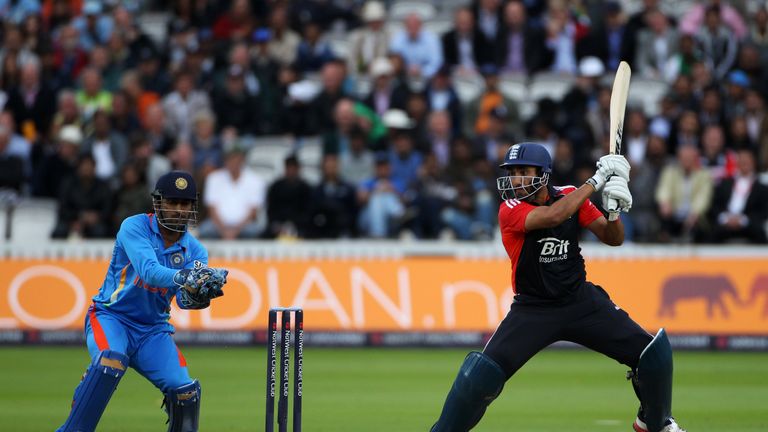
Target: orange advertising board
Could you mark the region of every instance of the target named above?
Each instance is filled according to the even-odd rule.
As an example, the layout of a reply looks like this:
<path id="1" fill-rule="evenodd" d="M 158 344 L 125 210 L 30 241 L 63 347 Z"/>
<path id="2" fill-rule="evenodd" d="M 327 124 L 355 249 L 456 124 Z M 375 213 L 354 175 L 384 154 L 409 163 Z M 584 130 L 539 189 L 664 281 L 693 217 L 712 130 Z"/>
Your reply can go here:
<path id="1" fill-rule="evenodd" d="M 172 310 L 172 323 L 180 330 L 239 330 L 264 328 L 269 306 L 296 305 L 305 308 L 307 329 L 357 331 L 458 331 L 493 330 L 506 313 L 512 298 L 508 259 L 468 260 L 449 258 L 404 258 L 380 260 L 301 260 L 297 259 L 237 261 L 212 260 L 211 265 L 230 268 L 226 296 L 215 300 L 211 308 L 201 311 Z M 588 279 L 606 288 L 616 304 L 629 312 L 641 325 L 650 330 L 664 327 L 674 333 L 745 334 L 768 334 L 768 261 L 756 258 L 672 258 L 658 259 L 638 258 L 634 259 L 591 259 L 588 263 Z M 79 329 L 91 298 L 101 285 L 108 263 L 104 261 L 76 260 L 26 260 L 4 259 L 0 261 L 0 329 Z"/>

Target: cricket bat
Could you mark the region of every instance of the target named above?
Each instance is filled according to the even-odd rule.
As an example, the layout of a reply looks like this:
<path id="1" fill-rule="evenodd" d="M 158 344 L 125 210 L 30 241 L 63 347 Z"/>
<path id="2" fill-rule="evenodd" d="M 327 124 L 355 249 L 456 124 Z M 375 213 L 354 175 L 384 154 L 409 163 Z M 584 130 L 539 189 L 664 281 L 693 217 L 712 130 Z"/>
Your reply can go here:
<path id="1" fill-rule="evenodd" d="M 610 137 L 609 150 L 609 154 L 620 154 L 622 141 L 625 110 L 627 101 L 631 74 L 631 67 L 623 60 L 619 65 L 615 77 L 613 85 L 610 103 L 610 124 L 609 139 Z M 610 199 L 607 206 L 609 210 L 609 220 L 613 221 L 617 219 L 619 214 L 618 209 L 618 203 L 615 199 Z"/>

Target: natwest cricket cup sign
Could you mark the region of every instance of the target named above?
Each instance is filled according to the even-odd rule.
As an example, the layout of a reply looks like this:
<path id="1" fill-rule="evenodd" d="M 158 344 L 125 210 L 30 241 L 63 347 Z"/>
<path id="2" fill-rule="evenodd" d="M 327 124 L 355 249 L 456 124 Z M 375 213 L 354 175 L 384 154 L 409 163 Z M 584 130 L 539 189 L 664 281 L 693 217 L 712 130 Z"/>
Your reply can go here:
<path id="1" fill-rule="evenodd" d="M 263 329 L 270 306 L 293 305 L 303 307 L 307 316 L 307 330 L 384 331 L 409 331 L 493 330 L 506 313 L 513 297 L 509 276 L 509 261 L 504 259 L 466 260 L 450 258 L 405 258 L 385 260 L 296 260 L 212 261 L 210 265 L 227 267 L 230 271 L 224 297 L 215 300 L 211 308 L 200 311 L 185 311 L 173 306 L 172 322 L 179 330 L 222 330 Z M 639 258 L 618 260 L 590 259 L 588 266 L 588 278 L 606 289 L 618 306 L 626 310 L 644 327 L 653 330 L 663 326 L 673 333 L 743 334 L 768 335 L 768 264 L 765 259 L 723 258 L 668 258 L 663 260 Z M 0 265 L 0 329 L 80 329 L 91 298 L 101 285 L 108 263 L 104 261 L 70 260 L 25 260 L 2 259 Z"/>

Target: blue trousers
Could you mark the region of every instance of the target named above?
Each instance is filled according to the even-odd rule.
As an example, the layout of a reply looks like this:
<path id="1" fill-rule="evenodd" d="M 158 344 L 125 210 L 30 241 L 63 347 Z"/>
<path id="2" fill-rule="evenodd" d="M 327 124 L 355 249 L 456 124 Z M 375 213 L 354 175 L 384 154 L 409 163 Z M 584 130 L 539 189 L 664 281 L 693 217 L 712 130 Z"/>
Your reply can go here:
<path id="1" fill-rule="evenodd" d="M 137 326 L 131 325 L 119 319 L 111 313 L 99 310 L 95 310 L 91 307 L 85 321 L 85 328 L 87 347 L 92 360 L 96 359 L 101 351 L 108 349 L 120 352 L 129 357 L 129 366 L 146 378 L 162 391 L 167 392 L 192 382 L 189 375 L 185 359 L 173 340 L 170 332 L 165 328 L 148 331 Z"/>

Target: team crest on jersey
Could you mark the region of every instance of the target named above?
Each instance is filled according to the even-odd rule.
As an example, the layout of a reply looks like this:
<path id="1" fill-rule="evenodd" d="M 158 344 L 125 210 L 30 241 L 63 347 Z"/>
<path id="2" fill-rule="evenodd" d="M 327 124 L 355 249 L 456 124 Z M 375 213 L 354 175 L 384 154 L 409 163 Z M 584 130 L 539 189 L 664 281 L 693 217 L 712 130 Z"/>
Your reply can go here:
<path id="1" fill-rule="evenodd" d="M 174 253 L 171 257 L 171 261 L 173 266 L 178 267 L 182 266 L 184 260 L 183 255 L 182 253 Z"/>
<path id="2" fill-rule="evenodd" d="M 185 178 L 181 177 L 180 177 L 175 180 L 175 185 L 178 190 L 185 190 L 188 186 L 188 182 Z"/>

